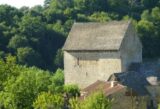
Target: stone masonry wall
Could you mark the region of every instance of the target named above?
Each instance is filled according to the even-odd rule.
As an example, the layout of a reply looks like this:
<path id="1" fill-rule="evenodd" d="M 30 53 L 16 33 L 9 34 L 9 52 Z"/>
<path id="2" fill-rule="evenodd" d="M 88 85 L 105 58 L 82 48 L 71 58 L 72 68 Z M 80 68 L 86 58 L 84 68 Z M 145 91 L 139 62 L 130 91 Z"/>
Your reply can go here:
<path id="1" fill-rule="evenodd" d="M 108 80 L 108 79 L 113 73 L 124 72 L 126 71 L 131 64 L 131 63 L 138 62 L 142 62 L 142 46 L 140 41 L 132 25 L 129 25 L 128 29 L 125 35 L 126 35 L 122 42 L 122 43 L 121 47 L 119 51 L 78 51 L 70 52 L 64 51 L 64 66 L 65 80 L 65 84 L 76 84 L 81 88 L 83 88 L 93 83 L 98 80 Z"/>
<path id="2" fill-rule="evenodd" d="M 83 88 L 93 83 L 98 80 L 107 80 L 110 76 L 112 74 L 116 72 L 121 72 L 121 66 L 120 53 L 118 52 L 81 52 L 69 52 L 69 53 L 65 51 L 64 54 L 64 66 L 65 80 L 65 84 L 79 84 L 77 85 L 81 88 Z"/>
<path id="3" fill-rule="evenodd" d="M 126 36 L 124 40 L 123 39 L 123 43 L 120 50 L 121 51 L 122 67 L 122 71 L 125 72 L 128 68 L 130 64 L 135 62 L 136 63 L 141 63 L 142 61 L 142 46 L 140 41 L 135 31 L 133 26 L 130 25 L 126 33 Z"/>
<path id="4" fill-rule="evenodd" d="M 111 95 L 110 98 L 114 99 L 113 100 L 112 105 L 113 103 L 112 108 L 113 109 L 147 109 L 147 101 L 149 100 L 149 96 L 126 96 L 126 90 L 120 90 L 122 91 L 118 91 L 118 92 Z"/>

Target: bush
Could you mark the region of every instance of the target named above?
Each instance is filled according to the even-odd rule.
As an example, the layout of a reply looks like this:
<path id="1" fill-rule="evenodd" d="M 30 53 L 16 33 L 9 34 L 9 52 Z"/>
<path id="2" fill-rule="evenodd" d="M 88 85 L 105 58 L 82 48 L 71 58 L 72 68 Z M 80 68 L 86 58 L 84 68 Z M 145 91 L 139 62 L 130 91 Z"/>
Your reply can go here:
<path id="1" fill-rule="evenodd" d="M 78 97 L 80 94 L 80 90 L 77 85 L 68 85 L 64 86 L 64 92 L 70 97 Z"/>
<path id="2" fill-rule="evenodd" d="M 36 109 L 62 109 L 64 105 L 64 100 L 62 96 L 58 94 L 53 94 L 45 92 L 44 92 L 40 94 L 39 95 L 33 104 L 33 107 Z"/>
<path id="3" fill-rule="evenodd" d="M 79 99 L 75 98 L 70 99 L 70 103 L 71 109 L 111 109 L 112 105 L 112 104 L 111 100 L 107 99 L 107 97 L 101 92 L 96 92 L 98 93 L 93 93 L 92 95 L 88 97 L 84 100 L 83 101 L 79 101 L 77 100 Z"/>

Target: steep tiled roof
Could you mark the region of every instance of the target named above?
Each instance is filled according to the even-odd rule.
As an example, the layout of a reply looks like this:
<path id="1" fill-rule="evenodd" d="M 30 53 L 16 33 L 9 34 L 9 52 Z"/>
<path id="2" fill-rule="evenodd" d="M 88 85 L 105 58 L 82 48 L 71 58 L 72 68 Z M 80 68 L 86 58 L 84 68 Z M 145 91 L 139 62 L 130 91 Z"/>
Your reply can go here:
<path id="1" fill-rule="evenodd" d="M 119 50 L 122 42 L 125 36 L 125 34 L 127 30 L 130 23 L 129 21 L 110 21 L 112 22 L 102 23 L 95 23 L 91 22 L 87 23 L 74 23 L 67 39 L 63 48 L 65 50 L 74 50 L 72 51 L 81 50 Z"/>

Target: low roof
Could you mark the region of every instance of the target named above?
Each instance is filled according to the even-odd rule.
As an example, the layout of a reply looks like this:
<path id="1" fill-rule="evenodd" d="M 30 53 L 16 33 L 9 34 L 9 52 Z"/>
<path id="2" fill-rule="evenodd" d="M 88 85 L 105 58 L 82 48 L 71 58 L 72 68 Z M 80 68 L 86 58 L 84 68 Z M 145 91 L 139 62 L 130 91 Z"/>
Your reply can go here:
<path id="1" fill-rule="evenodd" d="M 64 50 L 73 51 L 94 50 L 119 50 L 121 46 L 121 44 L 124 38 L 126 32 L 130 23 L 130 21 L 109 21 L 111 22 L 101 23 L 90 22 L 88 23 L 74 23 L 72 27 L 68 37 L 63 48 Z"/>
<path id="2" fill-rule="evenodd" d="M 110 81 L 116 80 L 120 82 L 121 84 L 133 89 L 134 90 L 140 95 L 142 96 L 147 95 L 149 95 L 149 93 L 147 89 L 146 90 L 146 86 L 155 86 L 152 82 L 148 81 L 147 77 L 148 78 L 152 78 L 152 79 L 156 77 L 156 79 L 158 79 L 156 84 L 159 85 L 160 85 L 160 65 L 158 60 L 148 60 L 141 63 L 132 63 L 129 67 L 128 71 L 127 72 L 115 73 L 109 78 L 109 82 Z M 155 82 L 154 80 L 153 82 Z"/>
<path id="3" fill-rule="evenodd" d="M 144 77 L 143 75 L 138 72 L 132 72 L 134 71 L 130 72 L 132 71 L 128 72 L 130 71 L 126 72 L 118 73 L 113 74 L 118 78 L 118 80 L 122 85 L 127 86 L 127 87 L 132 89 L 137 92 L 138 95 L 140 96 L 144 96 L 149 94 L 146 88 L 144 87 L 148 84 L 145 78 Z"/>
<path id="4" fill-rule="evenodd" d="M 126 87 L 118 83 L 115 83 L 117 84 L 113 87 L 111 87 L 111 82 L 106 81 L 102 81 L 98 80 L 96 82 L 83 89 L 81 92 L 82 92 L 81 99 L 83 99 L 83 98 L 88 96 L 93 93 L 98 91 L 102 91 L 106 96 L 108 96 L 117 92 L 121 91 L 121 90 L 126 88 Z"/>

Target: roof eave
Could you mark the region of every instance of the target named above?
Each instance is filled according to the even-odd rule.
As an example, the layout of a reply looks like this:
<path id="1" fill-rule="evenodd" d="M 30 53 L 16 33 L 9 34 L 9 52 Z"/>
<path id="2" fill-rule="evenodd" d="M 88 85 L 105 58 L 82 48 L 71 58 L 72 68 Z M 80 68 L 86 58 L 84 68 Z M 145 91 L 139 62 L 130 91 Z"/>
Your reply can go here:
<path id="1" fill-rule="evenodd" d="M 120 49 L 116 49 L 104 50 L 99 50 L 101 49 L 95 50 L 89 50 L 83 49 L 79 50 L 67 49 L 63 49 L 63 51 L 72 52 L 118 52 L 119 50 Z"/>

